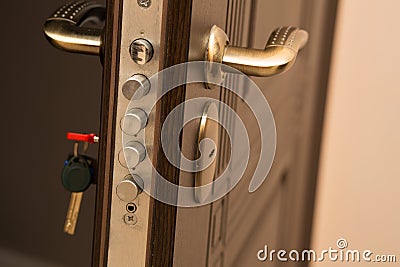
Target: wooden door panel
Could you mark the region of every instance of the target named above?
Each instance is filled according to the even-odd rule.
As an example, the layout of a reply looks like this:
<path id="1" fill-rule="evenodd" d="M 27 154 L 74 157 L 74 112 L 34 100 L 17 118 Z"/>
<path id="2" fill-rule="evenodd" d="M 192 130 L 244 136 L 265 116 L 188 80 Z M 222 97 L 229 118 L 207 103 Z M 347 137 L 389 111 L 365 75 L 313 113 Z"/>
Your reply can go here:
<path id="1" fill-rule="evenodd" d="M 337 0 L 139 0 L 107 0 L 107 19 L 104 31 L 84 28 L 79 22 L 65 22 L 75 30 L 61 42 L 83 40 L 76 52 L 87 52 L 87 37 L 94 33 L 96 41 L 91 51 L 100 55 L 103 66 L 103 87 L 101 103 L 101 120 L 93 256 L 92 266 L 220 266 L 258 266 L 257 253 L 265 245 L 277 249 L 305 248 L 309 246 L 322 124 Z M 208 97 L 228 105 L 239 115 L 246 127 L 250 144 L 250 159 L 242 180 L 228 193 L 212 203 L 194 208 L 177 207 L 183 188 L 166 189 L 157 177 L 175 185 L 195 187 L 197 174 L 182 170 L 168 160 L 164 149 L 176 149 L 169 140 L 163 144 L 161 139 L 164 123 L 174 108 L 186 101 L 202 97 Z M 270 34 L 277 26 L 297 25 L 308 31 L 311 37 L 306 47 L 299 55 L 293 68 L 283 75 L 266 78 L 252 78 L 267 99 L 274 115 L 277 134 L 277 145 L 274 164 L 266 180 L 258 190 L 249 194 L 249 185 L 259 161 L 262 131 L 270 130 L 260 128 L 250 107 L 232 91 L 218 86 L 207 88 L 204 83 L 181 85 L 163 95 L 179 73 L 147 83 L 147 79 L 163 70 L 181 63 L 204 60 L 214 48 L 222 57 L 215 56 L 213 60 L 222 61 L 223 54 L 244 61 L 226 63 L 249 71 L 248 65 L 258 60 L 244 57 L 244 49 L 263 49 Z M 228 130 L 219 129 L 216 154 L 214 149 L 208 156 L 216 155 L 216 170 L 209 180 L 216 180 L 224 171 L 231 175 L 223 186 L 229 184 L 244 158 L 231 152 L 231 138 L 244 138 L 232 116 L 220 105 L 219 111 L 223 118 L 220 124 L 226 126 Z M 174 129 L 181 129 L 189 112 L 184 112 L 166 130 L 169 138 L 176 138 L 183 154 L 191 160 L 198 158 L 199 118 L 187 124 L 179 134 Z M 145 89 L 141 88 L 143 95 L 131 103 L 123 88 L 138 76 L 138 83 L 150 85 Z M 239 49 L 226 46 L 224 34 L 220 32 L 223 42 L 216 42 L 214 47 L 208 49 L 207 42 L 213 25 L 219 26 L 230 39 L 230 45 L 243 47 Z M 238 76 L 224 77 L 229 86 L 239 87 L 246 100 L 255 97 L 248 82 L 239 81 Z M 131 168 L 124 164 L 124 151 L 133 140 L 141 149 L 133 148 L 140 164 Z M 121 123 L 126 117 L 126 111 L 134 108 L 136 113 L 132 113 L 140 130 L 130 136 Z M 82 5 L 74 11 L 78 13 L 84 8 L 90 9 L 91 3 L 78 2 L 64 13 L 55 14 L 51 21 L 64 18 L 77 5 Z M 118 187 L 127 183 L 133 187 L 133 197 L 126 197 L 118 192 Z M 307 34 L 299 30 L 297 37 L 285 40 L 292 45 L 299 39 L 306 39 Z M 92 20 L 90 10 L 81 20 Z M 130 179 L 133 175 L 145 177 L 142 181 Z M 76 37 L 76 32 L 86 32 L 81 39 Z M 253 50 L 249 53 L 256 56 L 264 53 Z M 285 66 L 275 66 L 279 70 L 293 65 L 289 63 Z M 160 196 L 170 197 L 167 205 Z M 290 263 L 290 266 L 299 266 L 307 263 Z M 135 210 L 129 210 L 126 205 L 134 205 Z M 261 159 L 260 164 L 267 164 L 267 159 Z M 200 75 L 208 76 L 202 68 Z M 139 90 L 137 85 L 128 90 Z M 69 18 L 80 17 L 74 13 Z M 290 49 L 278 47 L 289 53 Z M 286 265 L 276 262 L 274 266 Z M 61 37 L 57 34 L 49 39 Z M 231 130 L 234 136 L 227 136 Z M 193 200 L 196 192 L 193 188 Z"/>
<path id="2" fill-rule="evenodd" d="M 155 137 L 153 147 L 154 162 L 158 171 L 172 182 L 186 186 L 194 186 L 194 174 L 182 171 L 172 166 L 165 157 L 159 140 L 162 124 L 171 110 L 183 101 L 199 97 L 210 97 L 226 103 L 236 110 L 244 121 L 249 134 L 251 149 L 250 160 L 244 176 L 235 188 L 226 196 L 210 204 L 195 208 L 178 208 L 152 199 L 149 208 L 147 241 L 146 266 L 258 266 L 257 251 L 267 245 L 276 248 L 304 247 L 308 245 L 309 240 L 319 143 L 328 69 L 320 63 L 329 64 L 331 38 L 333 29 L 336 0 L 306 0 L 296 1 L 252 0 L 165 0 L 162 5 L 162 32 L 161 41 L 157 49 L 160 70 L 179 63 L 203 59 L 209 31 L 214 24 L 224 29 L 231 40 L 231 44 L 245 47 L 264 48 L 270 32 L 278 26 L 285 25 L 299 26 L 309 31 L 311 36 L 308 46 L 300 54 L 294 67 L 290 72 L 272 78 L 253 78 L 269 102 L 275 118 L 278 140 L 275 160 L 267 179 L 257 191 L 250 194 L 247 189 L 258 162 L 260 148 L 260 134 L 257 123 L 251 111 L 242 100 L 224 88 L 205 90 L 203 83 L 183 86 L 170 93 L 157 104 L 153 123 Z M 120 46 L 122 1 L 110 0 L 106 33 L 102 127 L 101 134 L 106 138 L 100 145 L 100 170 L 104 176 L 99 182 L 97 204 L 97 224 L 95 234 L 94 266 L 104 266 L 107 261 L 107 248 L 109 240 L 110 202 L 112 192 L 112 158 L 115 152 L 113 145 L 115 134 L 118 87 L 118 58 L 122 48 Z M 197 142 L 198 122 L 194 121 L 183 129 L 181 147 L 184 155 L 193 159 L 197 156 Z M 217 160 L 217 175 L 225 170 L 230 156 L 228 137 L 221 130 L 219 152 Z M 232 79 L 230 83 L 235 84 L 238 80 Z M 245 92 L 247 85 L 240 85 Z M 232 118 L 224 117 L 227 122 Z"/>
<path id="3" fill-rule="evenodd" d="M 174 253 L 174 266 L 189 266 L 198 267 L 207 265 L 207 257 L 210 234 L 210 221 L 211 205 L 194 208 L 177 208 L 176 231 Z M 224 25 L 226 20 L 224 12 L 221 16 L 221 10 L 226 10 L 228 4 L 228 0 L 192 0 L 192 9 L 200 12 L 192 12 L 191 21 L 191 29 L 189 51 L 189 58 L 191 61 L 196 60 L 203 60 L 207 39 L 210 30 L 213 25 Z M 197 152 L 197 141 L 198 125 L 199 121 L 195 121 L 185 127 L 182 136 L 182 153 L 190 159 L 194 159 Z M 185 100 L 187 100 L 203 96 L 218 99 L 220 95 L 218 91 L 205 90 L 203 84 L 192 84 L 186 86 Z M 187 186 L 194 186 L 194 173 L 180 171 L 180 185 Z M 212 8 L 216 6 L 221 7 L 221 9 Z"/>
<path id="4" fill-rule="evenodd" d="M 252 148 L 249 164 L 245 174 L 241 181 L 223 201 L 225 218 L 221 221 L 223 225 L 217 224 L 223 234 L 223 241 L 216 246 L 213 242 L 212 235 L 215 231 L 214 222 L 216 215 L 220 210 L 221 202 L 212 203 L 210 218 L 209 238 L 208 261 L 209 266 L 221 264 L 221 266 L 257 266 L 256 252 L 266 244 L 276 248 L 307 247 L 310 225 L 304 225 L 304 216 L 295 213 L 297 209 L 312 210 L 312 198 L 293 198 L 293 190 L 304 181 L 314 179 L 297 173 L 299 166 L 298 162 L 300 155 L 308 155 L 310 147 L 314 152 L 318 145 L 318 140 L 309 142 L 307 150 L 302 146 L 304 135 L 313 125 L 309 124 L 306 126 L 301 123 L 311 115 L 304 106 L 318 103 L 322 114 L 324 98 L 317 92 L 323 88 L 316 88 L 306 83 L 309 79 L 307 66 L 318 62 L 310 62 L 310 51 L 300 55 L 294 68 L 289 72 L 279 76 L 268 78 L 253 78 L 268 100 L 275 117 L 278 137 L 277 149 L 274 164 L 267 180 L 259 190 L 252 194 L 248 194 L 248 185 L 257 163 L 260 141 L 258 132 L 250 130 L 249 135 Z M 251 16 L 252 21 L 248 33 L 249 41 L 240 40 L 240 45 L 261 48 L 265 45 L 267 33 L 279 25 L 297 25 L 310 31 L 311 36 L 316 36 L 310 41 L 312 48 L 321 41 L 322 29 L 310 24 L 309 20 L 304 18 L 314 12 L 321 14 L 328 7 L 327 3 L 316 5 L 314 1 L 305 0 L 303 1 L 254 1 Z M 251 112 L 241 100 L 230 102 L 238 104 L 236 108 L 241 117 L 246 119 L 245 123 L 247 129 L 258 129 L 256 122 L 252 117 Z M 323 68 L 318 74 L 314 72 L 313 79 L 317 80 L 326 78 L 327 68 Z M 327 17 L 329 28 L 324 30 L 332 35 L 334 16 Z M 329 62 L 329 53 L 320 53 L 319 57 L 321 61 Z M 298 239 L 294 242 L 291 238 L 292 229 L 297 229 Z M 313 188 L 302 187 L 303 194 L 312 194 Z M 308 163 L 316 168 L 318 162 Z M 331 2 L 330 7 L 334 7 L 336 3 Z M 303 226 L 295 226 L 296 223 Z M 227 25 L 227 29 L 232 27 Z"/>
<path id="5" fill-rule="evenodd" d="M 274 193 L 268 198 L 268 202 L 264 203 L 262 210 L 256 217 L 257 219 L 252 222 L 248 222 L 245 217 L 241 217 L 241 223 L 233 229 L 224 251 L 224 266 L 260 266 L 265 265 L 265 262 L 258 262 L 257 257 L 257 252 L 267 244 L 273 247 L 278 247 L 280 238 L 279 233 L 280 215 L 281 211 L 280 198 L 281 190 L 277 186 Z M 268 228 L 268 232 L 264 231 Z"/>

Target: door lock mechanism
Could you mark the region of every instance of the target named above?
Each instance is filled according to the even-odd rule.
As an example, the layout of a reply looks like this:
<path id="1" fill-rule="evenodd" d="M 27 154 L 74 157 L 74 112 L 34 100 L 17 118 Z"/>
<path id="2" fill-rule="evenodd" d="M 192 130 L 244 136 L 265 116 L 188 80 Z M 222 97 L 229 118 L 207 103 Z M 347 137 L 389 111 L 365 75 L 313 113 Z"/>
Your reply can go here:
<path id="1" fill-rule="evenodd" d="M 274 30 L 267 42 L 265 49 L 253 49 L 241 47 L 230 46 L 228 37 L 224 31 L 217 26 L 213 26 L 210 33 L 206 53 L 205 59 L 210 62 L 222 63 L 238 70 L 248 75 L 266 77 L 276 75 L 284 72 L 290 69 L 295 62 L 298 53 L 306 44 L 308 40 L 308 33 L 304 30 L 292 26 L 286 27 L 280 27 Z M 44 33 L 51 44 L 60 49 L 70 52 L 87 54 L 100 55 L 102 44 L 102 38 L 103 32 L 102 25 L 105 19 L 105 7 L 93 1 L 80 0 L 63 6 L 53 13 L 51 17 L 46 20 L 44 27 Z M 89 21 L 100 27 L 94 28 L 83 26 Z"/>

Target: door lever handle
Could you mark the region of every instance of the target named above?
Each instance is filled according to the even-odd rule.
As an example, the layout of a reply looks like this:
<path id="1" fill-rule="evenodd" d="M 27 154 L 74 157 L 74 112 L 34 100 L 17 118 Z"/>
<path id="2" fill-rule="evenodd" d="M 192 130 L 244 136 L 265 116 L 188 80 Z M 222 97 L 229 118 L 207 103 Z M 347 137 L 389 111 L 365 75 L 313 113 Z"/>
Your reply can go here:
<path id="1" fill-rule="evenodd" d="M 210 34 L 206 55 L 206 59 L 211 62 L 215 62 L 224 64 L 234 68 L 248 75 L 266 77 L 276 75 L 284 72 L 290 69 L 295 62 L 298 53 L 306 44 L 308 40 L 308 33 L 296 27 L 281 27 L 274 30 L 269 39 L 264 50 L 230 46 L 228 37 L 222 29 L 214 25 Z"/>
<path id="2" fill-rule="evenodd" d="M 84 27 L 83 25 L 88 22 L 92 22 L 97 26 L 101 27 L 105 19 L 105 7 L 93 1 L 88 1 L 81 0 L 64 5 L 54 12 L 52 16 L 47 19 L 44 26 L 44 34 L 52 45 L 64 51 L 87 54 L 100 55 L 103 28 L 94 28 Z"/>

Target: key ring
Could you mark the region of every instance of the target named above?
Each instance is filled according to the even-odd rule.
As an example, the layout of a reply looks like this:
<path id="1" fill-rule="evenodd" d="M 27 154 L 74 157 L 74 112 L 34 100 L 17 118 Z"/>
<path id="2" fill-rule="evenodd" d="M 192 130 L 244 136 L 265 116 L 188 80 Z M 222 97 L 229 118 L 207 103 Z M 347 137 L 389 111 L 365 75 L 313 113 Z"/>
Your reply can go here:
<path id="1" fill-rule="evenodd" d="M 68 132 L 67 135 L 67 139 L 75 141 L 74 146 L 74 151 L 73 149 L 74 155 L 76 158 L 79 154 L 79 142 L 83 142 L 84 144 L 82 154 L 84 154 L 88 151 L 89 143 L 98 143 L 99 141 L 99 137 L 92 133 L 93 134 L 83 134 Z"/>
<path id="2" fill-rule="evenodd" d="M 74 148 L 73 152 L 75 158 L 76 157 L 79 155 L 79 143 L 77 140 L 74 144 Z M 85 154 L 87 152 L 89 145 L 89 143 L 88 142 L 84 142 L 84 145 L 83 149 L 82 154 Z"/>

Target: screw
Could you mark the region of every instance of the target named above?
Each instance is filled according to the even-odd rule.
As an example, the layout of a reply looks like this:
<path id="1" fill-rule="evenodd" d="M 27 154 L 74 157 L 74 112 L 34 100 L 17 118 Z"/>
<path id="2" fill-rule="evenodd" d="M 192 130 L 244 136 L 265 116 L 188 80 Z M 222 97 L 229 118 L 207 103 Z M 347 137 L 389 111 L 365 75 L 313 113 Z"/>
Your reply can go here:
<path id="1" fill-rule="evenodd" d="M 124 220 L 125 224 L 130 225 L 135 225 L 137 223 L 137 219 L 136 215 L 129 213 L 128 213 L 124 215 Z"/>
<path id="2" fill-rule="evenodd" d="M 152 2 L 150 1 L 152 0 L 137 0 L 138 5 L 143 8 L 148 8 L 150 7 Z"/>

